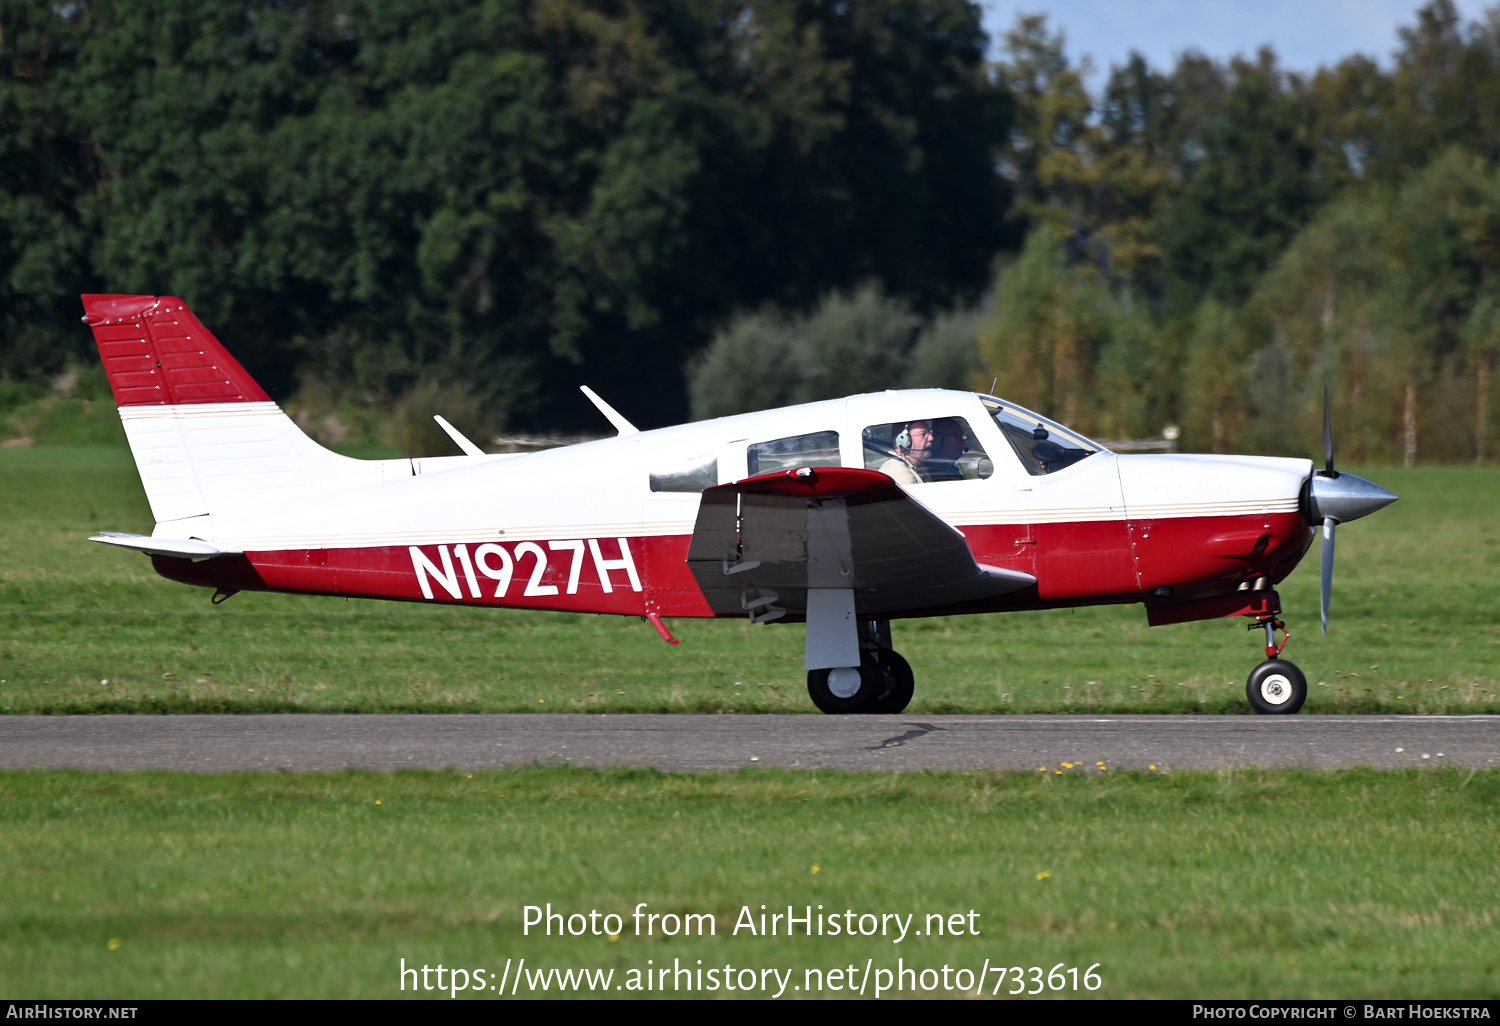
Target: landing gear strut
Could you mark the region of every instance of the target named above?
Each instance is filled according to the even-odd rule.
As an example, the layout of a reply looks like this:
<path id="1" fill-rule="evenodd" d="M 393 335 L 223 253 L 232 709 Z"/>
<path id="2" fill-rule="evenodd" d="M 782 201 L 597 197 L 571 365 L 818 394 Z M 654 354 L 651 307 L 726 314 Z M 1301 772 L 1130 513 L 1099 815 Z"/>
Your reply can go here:
<path id="1" fill-rule="evenodd" d="M 1246 693 L 1252 709 L 1258 714 L 1293 714 L 1299 711 L 1307 697 L 1307 679 L 1296 665 L 1279 657 L 1290 637 L 1285 625 L 1272 612 L 1256 616 L 1256 621 L 1248 626 L 1252 630 L 1261 629 L 1265 630 L 1267 660 L 1254 669 L 1247 680 Z M 1276 630 L 1283 632 L 1281 643 L 1276 642 Z"/>
<path id="2" fill-rule="evenodd" d="M 889 621 L 860 621 L 858 628 L 861 661 L 859 666 L 812 670 L 807 675 L 809 696 L 820 711 L 829 714 L 877 713 L 893 714 L 903 712 L 914 694 L 914 676 L 906 660 L 891 649 Z"/>

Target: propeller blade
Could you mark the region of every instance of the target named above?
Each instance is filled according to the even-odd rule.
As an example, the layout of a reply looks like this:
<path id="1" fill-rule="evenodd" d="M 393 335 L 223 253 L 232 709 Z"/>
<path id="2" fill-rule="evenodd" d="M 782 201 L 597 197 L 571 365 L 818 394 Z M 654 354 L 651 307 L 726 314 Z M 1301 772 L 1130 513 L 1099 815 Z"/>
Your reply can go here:
<path id="1" fill-rule="evenodd" d="M 1331 414 L 1329 392 L 1329 380 L 1325 374 L 1323 405 L 1323 445 L 1325 461 L 1325 476 L 1332 477 L 1336 476 L 1334 468 L 1334 449 L 1331 422 Z"/>
<path id="2" fill-rule="evenodd" d="M 1327 637 L 1335 547 L 1335 529 L 1337 522 L 1331 517 L 1324 520 L 1320 550 L 1321 560 L 1321 620 L 1323 637 Z"/>

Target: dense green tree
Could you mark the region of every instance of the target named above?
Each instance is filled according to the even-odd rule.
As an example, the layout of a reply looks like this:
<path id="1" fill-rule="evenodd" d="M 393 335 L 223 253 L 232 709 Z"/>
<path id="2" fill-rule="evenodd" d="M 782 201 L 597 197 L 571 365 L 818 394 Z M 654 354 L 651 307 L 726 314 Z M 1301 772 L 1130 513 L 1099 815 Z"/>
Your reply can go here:
<path id="1" fill-rule="evenodd" d="M 1416 12 L 1415 23 L 1402 28 L 1386 116 L 1392 133 L 1388 149 L 1405 171 L 1421 167 L 1449 147 L 1460 146 L 1493 161 L 1500 159 L 1500 7 L 1491 9 L 1483 21 L 1465 26 L 1452 0 L 1431 0 Z"/>
<path id="2" fill-rule="evenodd" d="M 0 2 L 7 155 L 0 210 L 8 234 L 0 249 L 9 290 L 3 352 L 16 374 L 44 366 L 22 355 L 26 320 L 51 320 L 82 288 L 181 294 L 279 396 L 310 379 L 387 400 L 430 378 L 472 394 L 493 418 L 564 423 L 592 417 L 570 387 L 583 380 L 606 386 L 627 413 L 651 424 L 686 414 L 680 364 L 733 309 L 769 302 L 806 308 L 826 292 L 872 278 L 923 310 L 980 292 L 1005 234 L 1006 183 L 994 173 L 994 155 L 1008 128 L 1007 94 L 987 73 L 978 7 L 960 0 L 871 0 L 857 4 L 795 0 L 298 0 L 103 0 L 52 7 Z"/>
<path id="3" fill-rule="evenodd" d="M 0 412 L 36 396 L 91 348 L 76 320 L 78 291 L 150 291 L 183 295 L 280 399 L 299 389 L 298 414 L 315 423 L 358 405 L 408 425 L 397 433 L 424 446 L 428 413 L 446 409 L 470 427 L 597 427 L 573 386 L 595 384 L 636 421 L 653 426 L 697 412 L 730 412 L 901 384 L 988 387 L 1102 435 L 1147 435 L 1180 421 L 1189 447 L 1287 452 L 1315 449 L 1322 373 L 1332 371 L 1337 415 L 1356 459 L 1494 459 L 1497 414 L 1488 390 L 1500 347 L 1495 167 L 1500 158 L 1500 6 L 1466 23 L 1451 0 L 1428 0 L 1401 31 L 1391 67 L 1358 54 L 1305 77 L 1280 70 L 1272 53 L 1220 63 L 1190 51 L 1162 70 L 1131 54 L 1095 96 L 1045 18 L 1021 16 L 988 66 L 977 6 L 963 0 L 460 0 L 99 0 L 50 5 L 0 0 Z M 983 316 L 971 308 L 1026 231 L 1025 253 L 1002 267 Z"/>
<path id="4" fill-rule="evenodd" d="M 1170 364 L 1155 348 L 1160 339 L 1151 328 L 1145 308 L 1120 301 L 1091 263 L 1070 260 L 1064 235 L 1053 225 L 1040 225 L 1033 230 L 1020 257 L 1001 271 L 994 293 L 994 312 L 980 328 L 979 342 L 983 365 L 980 376 L 996 380 L 997 394 L 1102 438 L 1156 435 L 1170 414 L 1175 374 L 1161 376 L 1155 371 Z"/>
<path id="5" fill-rule="evenodd" d="M 1288 385 L 1302 396 L 1300 432 L 1305 445 L 1315 448 L 1317 399 L 1325 371 L 1335 383 L 1335 409 L 1346 430 L 1344 446 L 1352 459 L 1468 461 L 1492 452 L 1493 420 L 1488 410 L 1488 375 L 1496 349 L 1494 298 L 1500 290 L 1500 171 L 1475 156 L 1453 149 L 1402 187 L 1350 196 L 1330 206 L 1296 240 L 1260 284 L 1247 313 L 1259 323 L 1258 333 L 1285 347 L 1291 373 Z"/>
<path id="6" fill-rule="evenodd" d="M 905 301 L 885 294 L 873 281 L 852 290 L 829 293 L 811 312 L 789 315 L 773 307 L 734 317 L 692 363 L 688 374 L 693 416 L 705 418 L 894 388 L 974 388 L 980 369 L 977 335 L 982 316 L 974 311 L 944 312 L 929 318 L 919 317 Z"/>
<path id="7" fill-rule="evenodd" d="M 1086 63 L 1075 68 L 1066 58 L 1064 33 L 1049 31 L 1043 16 L 1021 16 L 1006 38 L 999 70 L 1014 94 L 1015 123 L 1006 152 L 1007 171 L 1016 183 L 1016 205 L 1011 217 L 1032 227 L 1045 223 L 1064 233 L 1080 259 L 1092 260 L 1113 280 L 1135 283 L 1160 257 L 1149 226 L 1155 206 L 1171 185 L 1169 164 L 1163 149 L 1153 145 L 1162 111 L 1160 80 L 1137 54 L 1111 76 L 1105 103 L 1098 110 L 1085 88 Z"/>
<path id="8" fill-rule="evenodd" d="M 0 19 L 0 381 L 36 381 L 55 374 L 84 351 L 85 338 L 77 329 L 78 307 L 76 296 L 89 282 L 86 257 L 90 236 L 78 204 L 93 189 L 96 171 L 86 137 L 70 112 L 66 91 L 58 84 L 67 81 L 77 58 L 78 38 L 69 17 L 47 4 L 7 4 Z"/>
<path id="9" fill-rule="evenodd" d="M 1263 50 L 1257 62 L 1235 61 L 1232 81 L 1219 114 L 1203 137 L 1204 157 L 1178 197 L 1161 211 L 1159 229 L 1169 283 L 1178 290 L 1178 301 L 1195 302 L 1207 295 L 1233 304 L 1244 300 L 1257 279 L 1333 191 L 1330 181 L 1317 173 L 1316 150 L 1309 137 L 1307 113 L 1292 82 L 1278 70 L 1271 52 Z"/>
<path id="10" fill-rule="evenodd" d="M 1014 97 L 1015 118 L 1005 155 L 1008 173 L 1016 183 L 1017 215 L 1027 221 L 1050 220 L 1067 230 L 1078 215 L 1076 185 L 1089 150 L 1092 104 L 1084 82 L 1087 67 L 1074 67 L 1066 58 L 1064 33 L 1049 31 L 1044 15 L 1020 15 L 1014 28 L 1005 34 L 999 69 Z"/>

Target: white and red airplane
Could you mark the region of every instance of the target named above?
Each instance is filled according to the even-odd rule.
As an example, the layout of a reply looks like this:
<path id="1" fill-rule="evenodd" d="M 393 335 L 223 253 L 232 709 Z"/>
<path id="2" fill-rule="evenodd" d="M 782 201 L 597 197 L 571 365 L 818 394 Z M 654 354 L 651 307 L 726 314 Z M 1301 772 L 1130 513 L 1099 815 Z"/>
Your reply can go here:
<path id="1" fill-rule="evenodd" d="M 892 648 L 890 621 L 909 617 L 1143 602 L 1151 625 L 1244 615 L 1265 631 L 1267 659 L 1250 674 L 1246 694 L 1257 713 L 1295 713 L 1306 699 L 1306 678 L 1280 655 L 1287 639 L 1275 586 L 1293 570 L 1323 526 L 1323 626 L 1326 633 L 1335 525 L 1376 511 L 1397 497 L 1368 481 L 1334 471 L 1325 396 L 1325 470 L 1305 459 L 1199 455 L 1117 454 L 1039 415 L 992 396 L 945 390 L 893 390 L 641 432 L 585 388 L 619 436 L 545 451 L 491 456 L 438 418 L 465 456 L 365 461 L 337 455 L 308 438 L 177 298 L 86 294 L 83 302 L 157 526 L 151 536 L 103 533 L 91 540 L 146 552 L 164 578 L 215 589 L 216 603 L 242 589 L 642 616 L 674 645 L 665 617 L 747 617 L 754 622 L 806 622 L 805 664 L 811 698 L 824 713 L 900 712 L 913 697 L 912 669 Z"/>

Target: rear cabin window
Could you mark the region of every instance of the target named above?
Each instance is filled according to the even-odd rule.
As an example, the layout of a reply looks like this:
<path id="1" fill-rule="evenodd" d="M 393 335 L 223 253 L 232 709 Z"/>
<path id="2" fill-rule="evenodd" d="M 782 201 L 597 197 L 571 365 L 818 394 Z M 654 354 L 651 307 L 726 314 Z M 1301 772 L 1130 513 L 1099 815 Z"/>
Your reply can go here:
<path id="1" fill-rule="evenodd" d="M 981 401 L 1015 451 L 1028 473 L 1034 476 L 1043 476 L 1071 466 L 1100 450 L 1099 446 L 1057 424 L 1019 407 L 1009 406 L 984 396 Z"/>
<path id="2" fill-rule="evenodd" d="M 993 474 L 993 463 L 963 417 L 944 417 L 874 425 L 863 431 L 864 460 L 866 468 L 881 471 L 903 485 L 988 478 Z"/>
<path id="3" fill-rule="evenodd" d="M 703 456 L 691 459 L 674 468 L 667 468 L 649 475 L 650 491 L 655 492 L 673 492 L 700 493 L 706 488 L 715 486 L 718 482 L 717 457 Z"/>
<path id="4" fill-rule="evenodd" d="M 794 436 L 753 444 L 748 447 L 747 469 L 750 476 L 803 467 L 820 467 L 839 466 L 841 462 L 838 433 L 834 431 L 824 431 Z"/>

